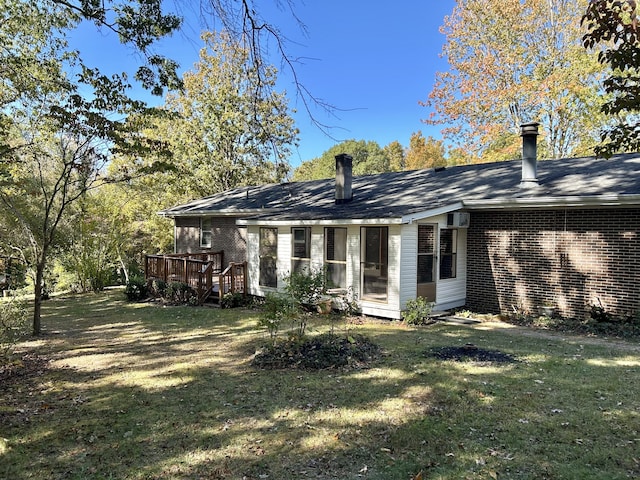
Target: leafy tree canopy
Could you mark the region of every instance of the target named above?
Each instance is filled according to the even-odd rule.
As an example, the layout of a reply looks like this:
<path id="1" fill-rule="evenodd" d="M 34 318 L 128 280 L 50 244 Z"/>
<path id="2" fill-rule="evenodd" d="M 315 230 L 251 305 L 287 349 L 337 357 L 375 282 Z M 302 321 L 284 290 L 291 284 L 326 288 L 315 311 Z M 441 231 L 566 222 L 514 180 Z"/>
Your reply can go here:
<path id="1" fill-rule="evenodd" d="M 589 49 L 599 48 L 597 59 L 602 65 L 608 67 L 610 72 L 603 85 L 606 92 L 610 96 L 601 110 L 611 119 L 602 132 L 602 144 L 595 148 L 597 154 L 607 157 L 619 151 L 640 151 L 640 121 L 637 116 L 640 111 L 640 46 L 638 24 L 638 11 L 637 2 L 633 0 L 591 0 L 582 19 L 582 24 L 587 31 L 583 38 L 584 45 Z"/>
<path id="2" fill-rule="evenodd" d="M 440 140 L 436 140 L 431 136 L 425 138 L 420 131 L 412 133 L 410 140 L 410 144 L 406 154 L 405 168 L 408 170 L 432 168 L 446 165 L 444 141 Z"/>
<path id="3" fill-rule="evenodd" d="M 444 135 L 466 151 L 472 158 L 488 160 L 517 157 L 519 153 L 518 129 L 521 123 L 534 120 L 541 122 L 543 129 L 540 145 L 541 156 L 560 157 L 584 154 L 595 144 L 603 118 L 599 111 L 601 100 L 598 81 L 603 68 L 581 46 L 582 31 L 578 20 L 585 10 L 588 0 L 524 0 L 458 0 L 452 14 L 447 17 L 441 30 L 446 37 L 443 53 L 451 66 L 448 71 L 438 73 L 435 85 L 424 105 L 433 110 L 426 123 L 444 125 Z"/>
<path id="4" fill-rule="evenodd" d="M 353 175 L 360 175 L 382 173 L 391 171 L 390 164 L 390 159 L 386 151 L 381 148 L 378 143 L 374 141 L 356 140 L 347 140 L 330 148 L 319 157 L 303 163 L 293 172 L 293 181 L 315 180 L 327 178 L 331 178 L 335 176 L 335 156 L 345 152 L 353 157 Z"/>

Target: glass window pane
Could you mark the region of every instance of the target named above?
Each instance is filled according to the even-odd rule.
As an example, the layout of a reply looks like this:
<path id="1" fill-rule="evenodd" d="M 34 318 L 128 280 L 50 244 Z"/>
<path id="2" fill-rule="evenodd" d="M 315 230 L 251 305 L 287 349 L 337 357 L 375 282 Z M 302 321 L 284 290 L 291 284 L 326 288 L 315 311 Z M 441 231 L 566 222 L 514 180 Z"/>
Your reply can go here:
<path id="1" fill-rule="evenodd" d="M 434 236 L 435 227 L 432 225 L 418 225 L 418 253 L 433 253 L 435 250 L 435 234 Z"/>
<path id="2" fill-rule="evenodd" d="M 308 260 L 294 259 L 292 262 L 292 268 L 293 272 L 298 273 L 309 273 L 310 271 L 310 261 Z"/>
<path id="3" fill-rule="evenodd" d="M 310 241 L 311 237 L 310 232 L 310 228 L 293 228 L 292 231 L 293 242 L 292 243 L 292 257 L 297 258 L 310 258 Z"/>
<path id="4" fill-rule="evenodd" d="M 434 259 L 434 255 L 418 255 L 418 276 L 417 283 L 429 283 L 434 281 L 433 275 Z"/>
<path id="5" fill-rule="evenodd" d="M 440 233 L 440 279 L 456 278 L 457 229 L 443 229 Z"/>
<path id="6" fill-rule="evenodd" d="M 325 228 L 326 241 L 326 260 L 346 261 L 346 250 L 347 228 Z"/>
<path id="7" fill-rule="evenodd" d="M 387 301 L 387 293 L 388 249 L 388 227 L 363 227 L 362 232 L 363 246 L 362 257 L 364 261 L 361 264 L 362 286 L 362 298 L 377 301 Z"/>
<path id="8" fill-rule="evenodd" d="M 328 288 L 346 288 L 346 264 L 338 263 L 329 263 L 326 266 Z"/>
<path id="9" fill-rule="evenodd" d="M 259 284 L 263 286 L 273 287 L 277 287 L 277 229 L 273 228 L 260 228 L 260 241 L 259 254 L 260 258 L 259 277 Z"/>

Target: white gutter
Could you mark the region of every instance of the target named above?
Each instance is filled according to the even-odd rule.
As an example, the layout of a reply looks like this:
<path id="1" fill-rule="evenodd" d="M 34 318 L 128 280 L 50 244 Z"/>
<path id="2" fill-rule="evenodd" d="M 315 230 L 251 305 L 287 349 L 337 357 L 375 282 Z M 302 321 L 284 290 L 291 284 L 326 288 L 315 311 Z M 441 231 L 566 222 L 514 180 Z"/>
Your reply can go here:
<path id="1" fill-rule="evenodd" d="M 212 216 L 229 217 L 246 216 L 265 215 L 263 214 L 279 211 L 274 209 L 255 209 L 253 210 L 192 210 L 185 212 L 172 212 L 165 210 L 157 212 L 157 215 L 165 217 L 173 218 L 177 216 L 182 217 L 195 217 Z"/>
<path id="2" fill-rule="evenodd" d="M 328 219 L 292 220 L 280 220 L 258 219 L 238 219 L 236 222 L 237 225 L 249 225 L 272 226 L 289 226 L 342 225 L 382 225 L 399 224 L 404 223 L 401 218 L 394 218 L 362 219 Z"/>
<path id="3" fill-rule="evenodd" d="M 522 198 L 471 200 L 466 200 L 462 202 L 464 208 L 471 210 L 484 209 L 496 209 L 501 210 L 519 208 L 551 208 L 574 207 L 596 207 L 619 206 L 636 206 L 640 205 L 640 195 L 628 195 L 606 194 L 608 195 L 590 196 L 543 197 L 535 198 Z"/>

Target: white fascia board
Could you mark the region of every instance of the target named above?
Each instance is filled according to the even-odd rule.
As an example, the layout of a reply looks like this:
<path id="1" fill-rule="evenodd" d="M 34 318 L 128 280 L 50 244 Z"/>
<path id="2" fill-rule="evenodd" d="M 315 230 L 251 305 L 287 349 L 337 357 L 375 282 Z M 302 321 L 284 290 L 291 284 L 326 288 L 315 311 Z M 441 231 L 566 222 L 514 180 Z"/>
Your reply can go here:
<path id="1" fill-rule="evenodd" d="M 457 202 L 452 204 L 411 214 L 402 217 L 401 223 L 406 224 L 410 224 L 416 221 L 423 220 L 423 219 L 433 217 L 462 209 L 464 206 L 463 202 Z"/>
<path id="2" fill-rule="evenodd" d="M 180 217 L 192 217 L 215 216 L 225 217 L 244 216 L 248 216 L 263 215 L 271 210 L 262 209 L 257 210 L 196 210 L 184 212 L 175 212 L 161 211 L 157 212 L 158 215 L 171 218 Z"/>
<path id="3" fill-rule="evenodd" d="M 469 210 L 490 209 L 538 208 L 586 207 L 636 206 L 640 204 L 640 195 L 627 195 L 609 194 L 611 195 L 587 196 L 546 197 L 532 198 L 511 198 L 507 199 L 473 200 L 463 201 L 463 206 Z"/>
<path id="4" fill-rule="evenodd" d="M 331 225 L 381 225 L 402 224 L 402 218 L 382 218 L 380 219 L 353 219 L 297 220 L 279 220 L 257 219 L 238 219 L 235 224 L 239 225 L 268 226 L 311 226 L 320 225 L 324 226 Z"/>

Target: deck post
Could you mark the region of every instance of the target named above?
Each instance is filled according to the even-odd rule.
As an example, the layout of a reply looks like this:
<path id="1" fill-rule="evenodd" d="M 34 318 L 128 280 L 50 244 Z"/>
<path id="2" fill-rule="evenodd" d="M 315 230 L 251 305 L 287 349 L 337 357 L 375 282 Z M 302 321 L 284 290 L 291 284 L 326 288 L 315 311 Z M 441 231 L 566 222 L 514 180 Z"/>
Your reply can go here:
<path id="1" fill-rule="evenodd" d="M 248 278 L 248 271 L 247 273 L 248 267 L 248 262 L 245 260 L 243 263 L 243 295 L 245 296 L 247 295 L 248 285 L 248 281 L 247 276 Z"/>

